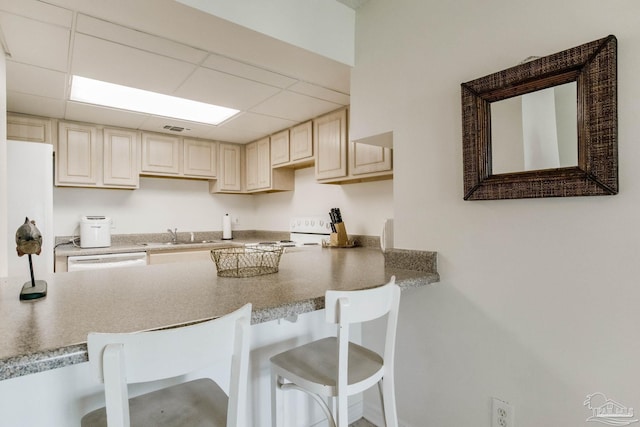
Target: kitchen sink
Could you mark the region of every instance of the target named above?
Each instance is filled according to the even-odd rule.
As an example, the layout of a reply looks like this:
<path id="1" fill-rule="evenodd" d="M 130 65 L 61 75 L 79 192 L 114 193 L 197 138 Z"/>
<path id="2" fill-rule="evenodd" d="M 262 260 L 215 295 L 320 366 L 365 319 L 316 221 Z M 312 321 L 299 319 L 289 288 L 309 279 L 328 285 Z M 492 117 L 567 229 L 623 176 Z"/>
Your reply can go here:
<path id="1" fill-rule="evenodd" d="M 186 245 L 202 244 L 215 243 L 223 243 L 218 240 L 203 240 L 201 241 L 189 241 L 167 242 L 151 242 L 139 243 L 140 246 L 153 247 L 175 246 Z"/>

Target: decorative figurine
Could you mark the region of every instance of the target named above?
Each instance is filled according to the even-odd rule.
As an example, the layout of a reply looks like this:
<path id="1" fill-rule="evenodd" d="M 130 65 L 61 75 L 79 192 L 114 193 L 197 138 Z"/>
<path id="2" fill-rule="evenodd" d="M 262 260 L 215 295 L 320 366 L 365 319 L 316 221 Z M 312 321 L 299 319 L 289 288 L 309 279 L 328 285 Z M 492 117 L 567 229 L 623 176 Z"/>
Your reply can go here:
<path id="1" fill-rule="evenodd" d="M 24 223 L 16 230 L 16 250 L 19 257 L 28 254 L 31 280 L 32 281 L 24 283 L 20 296 L 20 300 L 27 300 L 41 298 L 47 295 L 47 285 L 46 281 L 40 280 L 35 281 L 34 276 L 32 260 L 32 254 L 38 255 L 41 253 L 42 241 L 42 236 L 35 224 L 35 221 L 30 221 L 27 216 Z"/>

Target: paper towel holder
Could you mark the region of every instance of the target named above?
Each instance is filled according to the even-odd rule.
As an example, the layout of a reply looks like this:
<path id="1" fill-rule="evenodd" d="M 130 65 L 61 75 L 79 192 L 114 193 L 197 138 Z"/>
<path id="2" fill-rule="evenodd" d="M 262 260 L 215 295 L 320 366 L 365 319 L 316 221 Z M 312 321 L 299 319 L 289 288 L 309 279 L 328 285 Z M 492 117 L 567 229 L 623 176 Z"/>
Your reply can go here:
<path id="1" fill-rule="evenodd" d="M 222 239 L 220 240 L 231 240 L 233 239 L 231 229 L 231 219 L 228 213 L 227 213 L 223 216 L 222 221 Z"/>

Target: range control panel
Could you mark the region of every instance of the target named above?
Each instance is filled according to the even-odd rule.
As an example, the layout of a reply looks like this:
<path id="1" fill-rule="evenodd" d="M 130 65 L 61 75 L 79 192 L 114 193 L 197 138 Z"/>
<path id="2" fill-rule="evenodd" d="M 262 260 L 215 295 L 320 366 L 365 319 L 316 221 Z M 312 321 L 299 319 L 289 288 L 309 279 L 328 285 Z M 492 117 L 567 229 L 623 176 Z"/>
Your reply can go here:
<path id="1" fill-rule="evenodd" d="M 295 217 L 290 220 L 290 233 L 302 233 L 325 234 L 331 234 L 330 220 L 327 214 L 326 216 L 317 216 Z"/>

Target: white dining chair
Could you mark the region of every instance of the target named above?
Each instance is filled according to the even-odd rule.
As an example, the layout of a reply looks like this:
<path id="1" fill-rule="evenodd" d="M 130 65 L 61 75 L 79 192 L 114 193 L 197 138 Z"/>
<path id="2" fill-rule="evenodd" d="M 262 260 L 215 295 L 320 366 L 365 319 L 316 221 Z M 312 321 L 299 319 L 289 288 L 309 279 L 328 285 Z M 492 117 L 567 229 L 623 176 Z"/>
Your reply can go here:
<path id="1" fill-rule="evenodd" d="M 394 387 L 394 360 L 396 329 L 400 296 L 400 289 L 393 278 L 385 285 L 371 289 L 355 291 L 327 291 L 325 297 L 326 321 L 337 325 L 337 336 L 324 338 L 286 351 L 271 357 L 272 385 L 272 427 L 283 427 L 284 419 L 284 403 L 283 390 L 299 390 L 307 393 L 319 404 L 326 416 L 331 427 L 348 427 L 348 410 L 347 397 L 364 391 L 377 383 L 379 388 L 385 422 L 387 427 L 397 427 L 397 417 Z M 379 318 L 387 314 L 386 336 L 383 355 L 379 354 L 362 346 L 349 341 L 349 326 L 354 323 L 362 323 Z M 333 412 L 323 397 L 329 399 L 335 408 Z"/>
<path id="2" fill-rule="evenodd" d="M 88 338 L 89 363 L 99 379 L 104 382 L 105 406 L 87 414 L 81 420 L 82 427 L 176 426 L 241 427 L 246 426 L 248 366 L 249 358 L 249 333 L 251 314 L 251 304 L 247 304 L 238 310 L 219 318 L 191 325 L 167 329 L 135 333 L 89 333 Z M 212 378 L 201 378 L 185 382 L 129 399 L 128 384 L 152 381 L 180 376 L 208 366 L 214 366 L 224 362 L 229 368 L 229 388 L 228 395 Z"/>

